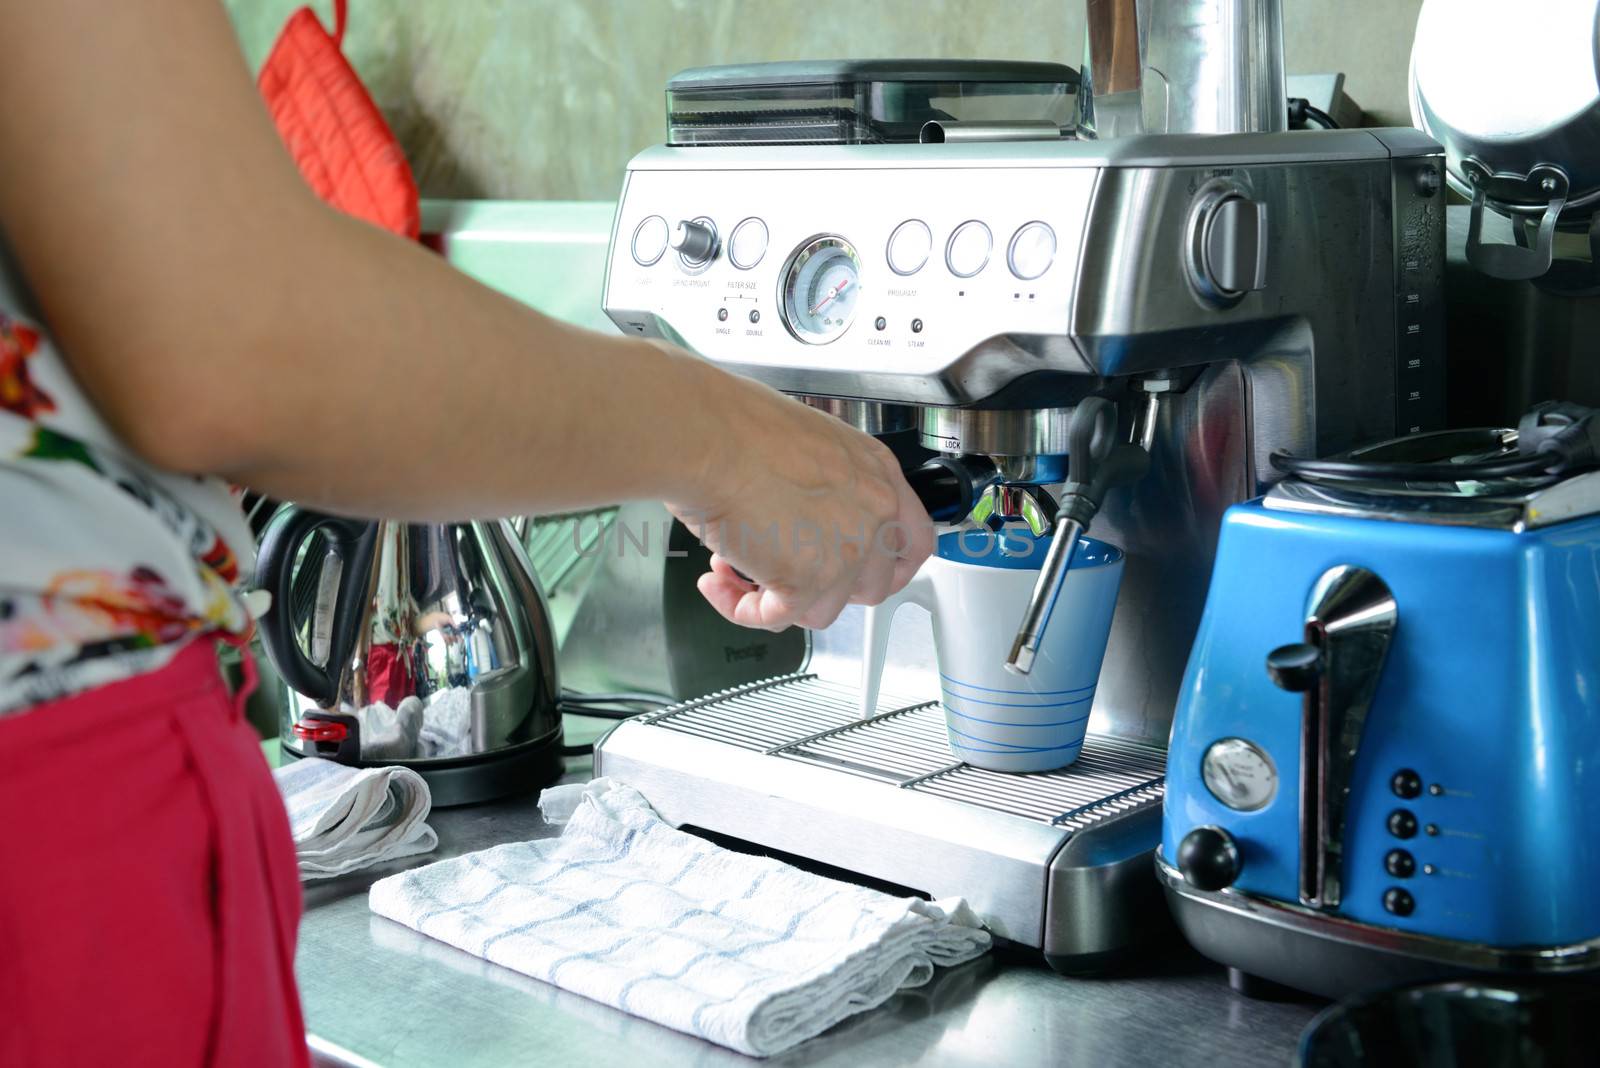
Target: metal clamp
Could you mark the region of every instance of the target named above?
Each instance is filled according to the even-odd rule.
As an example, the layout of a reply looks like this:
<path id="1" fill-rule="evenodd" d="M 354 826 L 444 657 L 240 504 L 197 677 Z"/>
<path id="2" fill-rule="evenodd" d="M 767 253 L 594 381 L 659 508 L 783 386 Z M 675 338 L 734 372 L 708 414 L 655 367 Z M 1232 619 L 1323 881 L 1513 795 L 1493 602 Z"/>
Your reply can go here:
<path id="1" fill-rule="evenodd" d="M 1570 181 L 1563 168 L 1548 164 L 1537 165 L 1526 174 L 1494 172 L 1474 156 L 1462 162 L 1462 171 L 1473 191 L 1466 247 L 1467 262 L 1487 275 L 1506 280 L 1528 280 L 1540 277 L 1550 270 L 1554 256 L 1554 236 L 1559 218 L 1568 201 Z M 1512 222 L 1519 232 L 1518 245 L 1487 245 L 1481 241 L 1482 218 L 1489 199 L 1504 202 L 1522 202 L 1543 200 L 1547 202 L 1538 226 L 1534 248 L 1525 247 L 1521 218 L 1513 218 Z"/>

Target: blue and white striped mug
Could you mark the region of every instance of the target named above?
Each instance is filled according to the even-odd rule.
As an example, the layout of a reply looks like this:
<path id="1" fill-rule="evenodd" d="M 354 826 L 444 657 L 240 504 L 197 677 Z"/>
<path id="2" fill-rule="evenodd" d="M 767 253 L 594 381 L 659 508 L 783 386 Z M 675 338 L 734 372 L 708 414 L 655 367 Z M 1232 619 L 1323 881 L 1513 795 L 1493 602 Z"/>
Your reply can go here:
<path id="1" fill-rule="evenodd" d="M 950 749 L 958 759 L 977 767 L 1006 772 L 1042 772 L 1066 766 L 1076 759 L 1083 744 L 1120 583 L 1124 555 L 1120 549 L 1095 539 L 1081 538 L 1030 675 L 1018 676 L 1003 667 L 1050 541 L 1010 529 L 997 534 L 982 530 L 963 530 L 940 535 L 937 551 L 902 591 L 867 613 L 862 688 L 863 710 L 875 710 L 893 617 L 902 604 L 915 603 L 930 611 Z"/>

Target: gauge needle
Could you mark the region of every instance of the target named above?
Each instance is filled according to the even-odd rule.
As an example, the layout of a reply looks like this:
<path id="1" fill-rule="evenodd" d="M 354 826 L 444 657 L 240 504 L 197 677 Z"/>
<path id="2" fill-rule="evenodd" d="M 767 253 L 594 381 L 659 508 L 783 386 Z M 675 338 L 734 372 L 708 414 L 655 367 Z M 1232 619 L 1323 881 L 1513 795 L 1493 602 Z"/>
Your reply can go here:
<path id="1" fill-rule="evenodd" d="M 840 295 L 850 284 L 849 279 L 845 279 L 832 288 L 824 298 L 809 310 L 808 314 L 815 315 Z"/>

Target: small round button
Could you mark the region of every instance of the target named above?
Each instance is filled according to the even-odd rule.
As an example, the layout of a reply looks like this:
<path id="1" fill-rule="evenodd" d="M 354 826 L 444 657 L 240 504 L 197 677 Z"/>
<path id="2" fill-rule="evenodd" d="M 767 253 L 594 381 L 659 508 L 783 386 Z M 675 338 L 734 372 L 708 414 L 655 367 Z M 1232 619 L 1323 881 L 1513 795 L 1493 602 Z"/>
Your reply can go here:
<path id="1" fill-rule="evenodd" d="M 923 321 L 919 318 L 912 320 L 910 327 L 913 333 L 921 333 L 923 329 Z"/>
<path id="2" fill-rule="evenodd" d="M 1397 796 L 1404 799 L 1413 799 L 1421 795 L 1423 785 L 1421 778 L 1416 772 L 1410 769 L 1403 769 L 1394 773 L 1390 783 L 1392 792 Z"/>
<path id="3" fill-rule="evenodd" d="M 1388 852 L 1385 857 L 1385 870 L 1392 876 L 1399 878 L 1410 878 L 1416 873 L 1416 863 L 1413 855 L 1403 849 L 1395 849 Z"/>
<path id="4" fill-rule="evenodd" d="M 992 249 L 992 234 L 988 227 L 980 221 L 970 221 L 960 225 L 951 235 L 946 248 L 946 263 L 952 274 L 963 278 L 975 276 L 987 265 Z"/>
<path id="5" fill-rule="evenodd" d="M 1008 249 L 1008 264 L 1014 276 L 1022 280 L 1033 280 L 1039 278 L 1050 266 L 1056 250 L 1055 234 L 1046 223 L 1035 221 L 1026 224 L 1017 230 L 1010 242 Z"/>
<path id="6" fill-rule="evenodd" d="M 748 318 L 751 323 L 755 324 L 760 322 L 761 314 L 759 310 L 754 310 L 754 309 L 749 312 Z"/>
<path id="7" fill-rule="evenodd" d="M 669 233 L 667 221 L 659 215 L 651 215 L 640 222 L 634 231 L 631 247 L 632 256 L 639 265 L 648 267 L 659 261 L 667 249 Z"/>
<path id="8" fill-rule="evenodd" d="M 1405 809 L 1396 809 L 1389 814 L 1387 821 L 1387 827 L 1390 833 L 1396 837 L 1406 839 L 1414 837 L 1418 829 L 1418 821 L 1413 813 Z"/>
<path id="9" fill-rule="evenodd" d="M 717 320 L 725 322 L 729 316 L 728 308 L 724 307 L 717 310 Z"/>
<path id="10" fill-rule="evenodd" d="M 880 316 L 875 319 L 874 324 L 875 329 L 879 331 L 885 330 L 887 325 L 887 318 Z"/>
<path id="11" fill-rule="evenodd" d="M 767 249 L 769 237 L 767 227 L 761 219 L 752 217 L 743 220 L 734 228 L 728 243 L 728 258 L 734 267 L 741 270 L 750 270 L 760 263 Z"/>
<path id="12" fill-rule="evenodd" d="M 1383 903 L 1385 909 L 1392 914 L 1399 916 L 1410 916 L 1415 910 L 1415 901 L 1411 893 L 1401 887 L 1391 887 L 1384 892 Z"/>
<path id="13" fill-rule="evenodd" d="M 915 274 L 925 265 L 931 252 L 932 236 L 929 227 L 920 220 L 908 220 L 898 225 L 889 237 L 886 249 L 886 257 L 890 267 L 896 274 L 904 276 Z"/>

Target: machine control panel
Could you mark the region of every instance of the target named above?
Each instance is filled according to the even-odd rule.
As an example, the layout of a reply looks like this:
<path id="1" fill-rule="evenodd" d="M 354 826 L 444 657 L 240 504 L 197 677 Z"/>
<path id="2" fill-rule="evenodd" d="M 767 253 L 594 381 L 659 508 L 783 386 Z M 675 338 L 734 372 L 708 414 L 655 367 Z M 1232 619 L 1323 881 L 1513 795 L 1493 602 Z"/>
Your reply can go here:
<path id="1" fill-rule="evenodd" d="M 715 361 L 738 364 L 785 388 L 784 371 L 813 382 L 818 372 L 897 379 L 902 400 L 948 403 L 957 398 L 935 393 L 955 362 L 987 341 L 1009 335 L 1060 337 L 1068 333 L 1081 241 L 1100 170 L 1081 167 L 917 171 L 914 183 L 897 170 L 698 171 L 670 169 L 631 171 L 619 212 L 607 283 L 606 309 L 626 333 L 669 337 Z"/>

